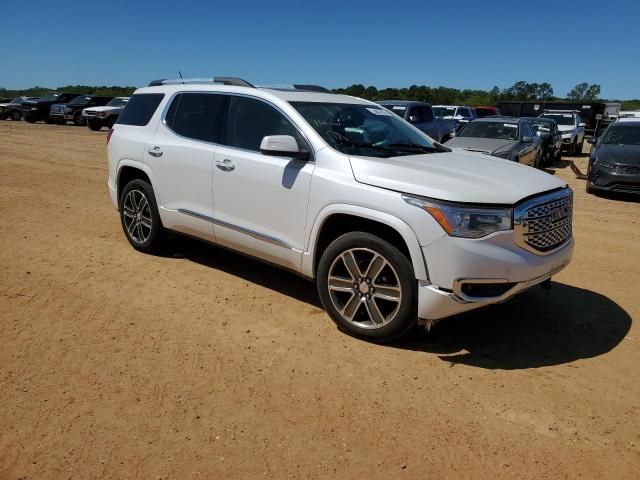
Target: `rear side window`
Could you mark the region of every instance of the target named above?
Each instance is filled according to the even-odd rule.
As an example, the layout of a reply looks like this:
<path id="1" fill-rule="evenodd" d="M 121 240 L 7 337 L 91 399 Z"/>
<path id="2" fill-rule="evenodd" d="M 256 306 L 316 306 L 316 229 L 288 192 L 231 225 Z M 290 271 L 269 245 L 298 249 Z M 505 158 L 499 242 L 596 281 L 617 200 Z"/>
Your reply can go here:
<path id="1" fill-rule="evenodd" d="M 225 109 L 226 96 L 218 94 L 200 93 L 183 93 L 176 96 L 172 102 L 165 119 L 167 126 L 178 134 L 189 138 L 216 143 L 220 143 L 220 127 L 223 113 Z"/>
<path id="2" fill-rule="evenodd" d="M 119 124 L 137 126 L 144 126 L 148 124 L 150 120 L 165 95 L 161 93 L 142 93 L 133 95 L 123 110 L 118 119 L 117 123 Z"/>
<path id="3" fill-rule="evenodd" d="M 254 151 L 259 151 L 262 140 L 265 136 L 274 135 L 290 135 L 297 139 L 300 145 L 301 139 L 296 129 L 285 116 L 274 108 L 261 101 L 244 97 L 232 97 L 229 111 L 226 144 L 233 147 Z"/>

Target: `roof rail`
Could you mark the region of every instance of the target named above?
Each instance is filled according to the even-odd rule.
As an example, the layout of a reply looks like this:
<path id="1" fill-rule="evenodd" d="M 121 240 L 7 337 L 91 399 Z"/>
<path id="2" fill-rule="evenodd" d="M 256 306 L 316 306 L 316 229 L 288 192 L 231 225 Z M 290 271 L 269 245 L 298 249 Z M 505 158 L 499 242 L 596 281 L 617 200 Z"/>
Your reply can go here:
<path id="1" fill-rule="evenodd" d="M 152 80 L 148 86 L 155 86 L 177 84 L 200 84 L 215 83 L 234 86 L 240 86 L 254 88 L 254 86 L 248 82 L 242 79 L 234 77 L 215 77 L 211 78 L 189 78 L 167 79 Z"/>
<path id="2" fill-rule="evenodd" d="M 327 93 L 334 93 L 328 89 L 324 87 L 316 85 L 304 84 L 293 84 L 294 89 L 312 92 Z"/>

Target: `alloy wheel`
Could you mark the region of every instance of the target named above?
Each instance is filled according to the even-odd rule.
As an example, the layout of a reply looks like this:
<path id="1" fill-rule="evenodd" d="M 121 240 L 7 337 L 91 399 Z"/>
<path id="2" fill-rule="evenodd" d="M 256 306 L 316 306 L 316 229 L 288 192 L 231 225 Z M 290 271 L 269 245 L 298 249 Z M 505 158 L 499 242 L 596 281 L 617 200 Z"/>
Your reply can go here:
<path id="1" fill-rule="evenodd" d="M 123 203 L 123 211 L 125 228 L 130 238 L 136 243 L 141 244 L 147 241 L 151 235 L 152 227 L 152 219 L 150 207 L 148 200 L 143 191 L 134 189 L 128 192 Z"/>
<path id="2" fill-rule="evenodd" d="M 335 258 L 329 270 L 327 285 L 332 303 L 344 320 L 364 329 L 376 329 L 386 326 L 396 318 L 402 302 L 402 290 L 397 272 L 386 258 L 376 251 L 365 248 L 354 248 L 343 252 Z"/>

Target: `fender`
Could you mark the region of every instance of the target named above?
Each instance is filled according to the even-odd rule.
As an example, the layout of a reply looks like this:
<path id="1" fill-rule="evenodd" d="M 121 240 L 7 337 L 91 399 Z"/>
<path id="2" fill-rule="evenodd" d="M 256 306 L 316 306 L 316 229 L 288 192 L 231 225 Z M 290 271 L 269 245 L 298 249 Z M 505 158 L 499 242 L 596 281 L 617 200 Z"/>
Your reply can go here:
<path id="1" fill-rule="evenodd" d="M 387 225 L 397 231 L 403 238 L 408 248 L 417 280 L 428 280 L 428 275 L 426 267 L 426 263 L 416 235 L 409 225 L 400 219 L 390 214 L 360 206 L 345 204 L 331 204 L 326 206 L 320 211 L 315 220 L 305 247 L 305 251 L 302 256 L 301 273 L 305 276 L 311 278 L 315 278 L 314 264 L 315 250 L 319 234 L 324 223 L 332 214 L 347 214 L 360 217 Z"/>
<path id="2" fill-rule="evenodd" d="M 149 166 L 139 161 L 124 158 L 126 159 L 120 159 L 117 165 L 116 178 L 116 187 L 119 191 L 120 186 L 119 184 L 120 178 L 120 174 L 123 167 L 132 167 L 140 170 L 144 172 L 148 177 L 153 188 L 155 183 L 154 176 Z M 161 201 L 159 197 L 159 191 L 158 193 L 154 187 L 154 192 L 158 206 L 161 206 Z"/>

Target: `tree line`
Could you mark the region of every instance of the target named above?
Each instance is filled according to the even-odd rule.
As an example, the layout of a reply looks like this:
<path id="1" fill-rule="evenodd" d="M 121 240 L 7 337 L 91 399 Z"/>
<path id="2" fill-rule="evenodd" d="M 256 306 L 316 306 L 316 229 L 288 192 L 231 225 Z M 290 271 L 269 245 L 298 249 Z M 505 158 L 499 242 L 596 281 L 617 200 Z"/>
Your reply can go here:
<path id="1" fill-rule="evenodd" d="M 491 90 L 467 89 L 458 89 L 441 86 L 437 87 L 412 85 L 404 88 L 387 88 L 379 89 L 373 86 L 365 86 L 361 84 L 355 84 L 345 88 L 339 88 L 332 90 L 337 93 L 355 96 L 375 101 L 386 99 L 409 100 L 416 100 L 434 104 L 461 104 L 475 106 L 490 106 L 502 101 L 539 101 L 569 100 L 579 102 L 586 102 L 598 100 L 601 90 L 600 85 L 583 82 L 578 84 L 563 97 L 557 97 L 551 84 L 547 82 L 539 83 L 531 83 L 524 81 L 517 81 L 512 86 L 502 89 L 495 85 Z M 104 86 L 68 85 L 58 87 L 54 89 L 38 86 L 21 90 L 11 90 L 0 87 L 0 97 L 10 98 L 21 95 L 30 96 L 40 96 L 51 91 L 86 93 L 95 95 L 116 96 L 130 96 L 136 88 L 132 86 Z M 633 100 L 621 101 L 623 110 L 640 110 L 640 99 Z"/>

